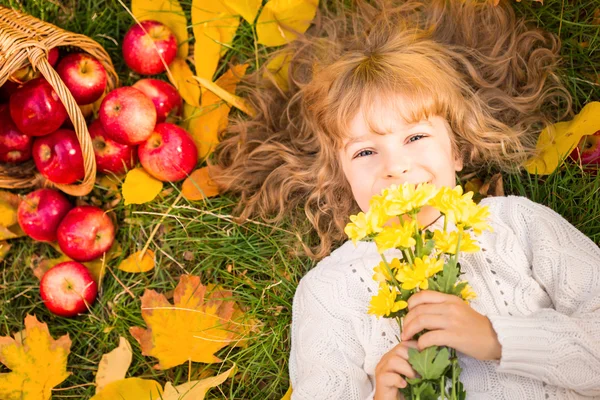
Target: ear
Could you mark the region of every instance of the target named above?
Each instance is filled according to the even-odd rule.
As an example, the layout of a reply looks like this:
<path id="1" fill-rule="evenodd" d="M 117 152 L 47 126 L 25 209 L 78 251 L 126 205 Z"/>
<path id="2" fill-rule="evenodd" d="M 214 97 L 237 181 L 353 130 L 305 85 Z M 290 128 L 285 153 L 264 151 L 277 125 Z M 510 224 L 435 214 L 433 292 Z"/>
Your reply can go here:
<path id="1" fill-rule="evenodd" d="M 455 156 L 454 163 L 455 172 L 458 172 L 462 170 L 464 165 L 463 164 L 462 156 L 461 158 L 460 155 L 456 155 L 458 156 Z"/>

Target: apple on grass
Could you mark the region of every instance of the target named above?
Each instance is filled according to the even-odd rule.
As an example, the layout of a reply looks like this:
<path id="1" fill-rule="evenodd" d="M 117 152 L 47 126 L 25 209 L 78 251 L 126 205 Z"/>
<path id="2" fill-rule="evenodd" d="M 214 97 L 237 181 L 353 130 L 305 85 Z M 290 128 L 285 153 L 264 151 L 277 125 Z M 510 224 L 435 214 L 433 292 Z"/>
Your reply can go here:
<path id="1" fill-rule="evenodd" d="M 38 78 L 29 81 L 19 88 L 11 95 L 9 104 L 11 117 L 13 121 L 21 132 L 31 136 L 44 136 L 57 130 L 63 123 L 68 116 L 65 108 L 57 94 L 48 82 L 42 78 Z"/>
<path id="2" fill-rule="evenodd" d="M 151 175 L 157 179 L 164 181 L 174 182 L 186 178 L 196 165 L 198 156 L 196 145 L 188 133 L 183 129 L 171 123 L 161 123 L 156 125 L 155 129 L 149 139 L 138 147 L 138 155 L 143 168 Z"/>
<path id="3" fill-rule="evenodd" d="M 114 90 L 107 94 L 100 105 L 99 114 L 99 118 L 105 131 L 109 138 L 123 144 L 132 145 L 138 144 L 143 142 L 151 135 L 156 124 L 156 110 L 152 101 L 142 92 L 132 87 L 122 87 Z"/>
<path id="4" fill-rule="evenodd" d="M 71 203 L 68 200 L 63 194 L 56 190 L 46 188 L 42 188 L 34 191 L 26 195 L 19 204 L 17 212 L 17 219 L 20 226 L 26 234 L 35 240 L 50 242 L 57 240 L 57 230 L 60 222 L 72 207 Z"/>
<path id="5" fill-rule="evenodd" d="M 58 243 L 63 253 L 74 260 L 83 262 L 92 260 L 101 256 L 111 248 L 115 238 L 115 227 L 110 217 L 106 214 L 104 210 L 94 206 L 79 206 L 70 210 L 62 220 L 58 226 L 57 235 Z"/>
<path id="6" fill-rule="evenodd" d="M 146 20 L 132 26 L 125 35 L 122 46 L 124 60 L 128 67 L 139 74 L 146 75 L 152 75 L 159 74 L 165 71 L 167 66 L 176 58 L 178 44 L 176 37 L 170 29 L 160 22 L 152 20 Z"/>
<path id="7" fill-rule="evenodd" d="M 100 98 L 104 92 L 107 84 L 107 77 L 105 69 L 99 61 L 91 55 L 84 53 L 75 53 L 65 56 L 59 63 L 56 69 L 57 72 L 79 105 L 91 104 Z"/>
<path id="8" fill-rule="evenodd" d="M 110 173 L 118 175 L 122 174 L 127 170 L 132 169 L 136 162 L 137 154 L 135 146 L 132 146 L 119 143 L 109 138 L 106 134 L 99 119 L 95 120 L 88 128 L 92 141 L 98 171 L 102 173 Z"/>
<path id="9" fill-rule="evenodd" d="M 32 155 L 32 145 L 33 141 L 31 136 L 26 135 L 20 131 L 18 129 L 11 119 L 7 103 L 0 105 L 0 162 L 20 163 L 31 159 Z"/>
<path id="10" fill-rule="evenodd" d="M 75 131 L 68 129 L 59 129 L 51 134 L 40 138 L 36 138 L 33 144 L 33 156 L 35 164 L 37 168 L 43 176 L 52 182 L 62 184 L 69 184 L 84 178 L 85 173 L 82 152 Z"/>
<path id="11" fill-rule="evenodd" d="M 583 165 L 596 164 L 600 164 L 600 130 L 590 135 L 583 136 L 575 149 L 572 151 L 571 156 L 575 162 L 579 162 L 580 159 Z"/>
<path id="12" fill-rule="evenodd" d="M 47 271 L 43 276 L 40 282 L 40 293 L 43 301 L 48 310 L 57 315 L 65 317 L 71 317 L 86 311 L 94 301 L 97 295 L 98 289 L 97 285 L 88 269 L 81 263 L 74 261 L 69 261 L 58 264 Z"/>
<path id="13" fill-rule="evenodd" d="M 182 99 L 176 88 L 167 82 L 155 79 L 142 79 L 133 84 L 133 87 L 143 92 L 153 103 L 157 112 L 157 123 L 165 122 L 170 115 L 177 116 L 181 115 L 182 109 Z"/>

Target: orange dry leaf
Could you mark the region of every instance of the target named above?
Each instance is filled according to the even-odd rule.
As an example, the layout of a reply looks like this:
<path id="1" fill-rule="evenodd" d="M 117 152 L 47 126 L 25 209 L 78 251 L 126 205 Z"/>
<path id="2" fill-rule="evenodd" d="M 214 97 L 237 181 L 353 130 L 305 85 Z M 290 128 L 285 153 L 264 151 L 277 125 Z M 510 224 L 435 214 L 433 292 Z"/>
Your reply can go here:
<path id="1" fill-rule="evenodd" d="M 51 398 L 51 389 L 65 380 L 70 374 L 66 371 L 68 355 L 70 351 L 71 342 L 68 333 L 55 341 L 50 335 L 47 324 L 39 322 L 35 316 L 27 315 L 24 322 L 25 330 L 20 334 L 16 334 L 14 339 L 9 336 L 0 337 L 0 362 L 9 368 L 12 372 L 0 374 L 0 399 L 7 400 L 16 400 L 27 399 L 46 400 Z M 24 333 L 24 337 L 20 336 Z"/>
<path id="2" fill-rule="evenodd" d="M 240 19 L 236 12 L 229 10 L 221 1 L 209 0 L 192 0 L 191 16 L 193 32 L 195 40 L 194 49 L 194 55 L 196 72 L 196 76 L 204 78 L 211 81 L 218 65 L 218 61 L 232 42 L 239 25 Z"/>
<path id="3" fill-rule="evenodd" d="M 200 93 L 201 93 L 200 89 L 196 83 L 191 80 L 193 73 L 185 60 L 185 59 L 176 58 L 169 66 L 173 80 L 170 81 L 178 90 L 179 93 L 186 103 L 195 106 L 199 106 Z"/>
<path id="4" fill-rule="evenodd" d="M 130 333 L 140 344 L 143 355 L 156 357 L 160 363 L 153 367 L 159 369 L 167 369 L 191 361 L 209 363 L 222 361 L 213 354 L 225 346 L 240 339 L 237 323 L 231 320 L 234 313 L 234 302 L 226 300 L 231 298 L 231 292 L 217 289 L 207 294 L 207 287 L 201 284 L 200 278 L 196 276 L 182 275 L 174 293 L 174 305 L 170 304 L 164 294 L 160 294 L 152 290 L 146 290 L 142 298 L 142 316 L 149 328 L 134 327 L 130 328 Z"/>
<path id="5" fill-rule="evenodd" d="M 270 0 L 264 7 L 257 21 L 256 28 L 258 43 L 268 46 L 278 46 L 283 45 L 292 41 L 297 37 L 297 32 L 304 33 L 308 28 L 315 15 L 319 4 L 319 0 Z"/>
<path id="6" fill-rule="evenodd" d="M 182 188 L 182 196 L 188 200 L 201 200 L 201 199 L 215 196 L 219 194 L 218 186 L 210 179 L 208 166 L 193 171 L 183 183 Z"/>
<path id="7" fill-rule="evenodd" d="M 122 194 L 125 201 L 124 205 L 135 204 L 143 204 L 152 201 L 161 191 L 163 187 L 163 183 L 150 175 L 142 168 L 134 168 L 127 173 L 125 180 L 122 186 Z"/>
<path id="8" fill-rule="evenodd" d="M 170 381 L 166 383 L 162 399 L 165 400 L 183 400 L 187 399 L 192 400 L 203 400 L 208 390 L 219 385 L 232 375 L 235 370 L 235 365 L 228 370 L 216 376 L 214 376 L 200 380 L 192 381 L 174 387 Z"/>
<path id="9" fill-rule="evenodd" d="M 154 269 L 155 265 L 155 253 L 151 250 L 147 249 L 144 253 L 142 258 L 142 251 L 135 252 L 129 256 L 119 264 L 118 269 L 127 272 L 135 273 L 146 272 Z"/>
<path id="10" fill-rule="evenodd" d="M 128 370 L 132 360 L 132 349 L 130 343 L 124 337 L 120 337 L 119 346 L 108 353 L 104 354 L 101 359 L 98 366 L 98 370 L 96 374 L 96 393 L 98 393 L 107 385 L 111 383 L 125 378 L 127 371 Z"/>
<path id="11" fill-rule="evenodd" d="M 140 400 L 161 399 L 163 391 L 159 383 L 153 380 L 147 380 L 139 378 L 126 378 L 109 383 L 98 393 L 89 400 L 113 400 L 117 399 L 122 400 Z"/>
<path id="12" fill-rule="evenodd" d="M 197 146 L 199 159 L 203 159 L 211 153 L 218 142 L 218 134 L 226 128 L 228 123 L 228 117 L 230 110 L 230 106 L 214 93 L 207 90 L 202 97 L 201 108 L 193 108 L 186 104 L 184 106 L 184 116 L 188 121 L 188 130 Z M 220 88 L 229 93 L 235 93 L 236 87 L 241 78 L 244 74 L 248 66 L 247 63 L 235 66 L 219 77 L 215 83 Z"/>
<path id="13" fill-rule="evenodd" d="M 178 45 L 178 57 L 183 58 L 187 58 L 189 51 L 188 41 L 187 22 L 183 10 L 178 0 L 132 0 L 131 5 L 131 10 L 134 16 L 140 21 L 149 19 L 161 22 L 171 29 L 177 39 Z"/>

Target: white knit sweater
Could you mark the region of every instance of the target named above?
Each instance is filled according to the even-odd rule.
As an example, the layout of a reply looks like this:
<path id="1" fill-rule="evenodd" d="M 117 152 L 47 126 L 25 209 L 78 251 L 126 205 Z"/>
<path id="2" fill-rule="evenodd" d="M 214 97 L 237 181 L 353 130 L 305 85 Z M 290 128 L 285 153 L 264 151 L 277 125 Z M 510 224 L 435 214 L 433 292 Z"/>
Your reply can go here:
<path id="1" fill-rule="evenodd" d="M 484 199 L 481 203 L 490 206 L 493 233 L 487 232 L 478 237 L 482 252 L 461 255 L 462 272 L 478 296 L 471 304 L 473 308 L 490 319 L 502 346 L 501 361 L 481 361 L 459 354 L 463 382 L 469 399 L 511 400 L 528 399 L 564 399 L 600 398 L 600 249 L 593 242 L 551 209 L 522 197 L 510 196 Z M 359 242 L 356 248 L 350 240 L 324 259 L 301 280 L 296 292 L 293 305 L 292 344 L 289 367 L 293 390 L 292 399 L 371 399 L 374 393 L 374 370 L 383 354 L 397 344 L 398 329 L 396 320 L 367 315 L 367 309 L 371 296 L 378 290 L 373 278 L 373 268 L 381 260 L 373 242 Z"/>

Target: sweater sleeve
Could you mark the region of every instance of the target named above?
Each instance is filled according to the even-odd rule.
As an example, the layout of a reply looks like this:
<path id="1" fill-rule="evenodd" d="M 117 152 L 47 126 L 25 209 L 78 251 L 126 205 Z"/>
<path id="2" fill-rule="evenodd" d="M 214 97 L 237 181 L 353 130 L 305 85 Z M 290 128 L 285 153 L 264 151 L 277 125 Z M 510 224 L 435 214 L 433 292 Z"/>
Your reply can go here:
<path id="1" fill-rule="evenodd" d="M 545 290 L 553 301 L 553 307 L 539 310 L 527 316 L 489 316 L 502 346 L 502 355 L 497 372 L 510 373 L 537 379 L 549 384 L 572 390 L 584 396 L 600 396 L 600 250 L 596 244 L 550 208 L 522 199 L 513 197 L 506 212 L 509 223 L 525 249 L 531 265 L 532 276 Z"/>
<path id="2" fill-rule="evenodd" d="M 336 306 L 335 290 L 310 273 L 301 280 L 294 297 L 292 323 L 292 341 L 289 365 L 293 400 L 309 400 L 328 399 L 351 400 L 373 399 L 373 386 L 362 366 L 365 356 L 365 352 L 353 328 L 352 320 L 345 307 Z"/>

